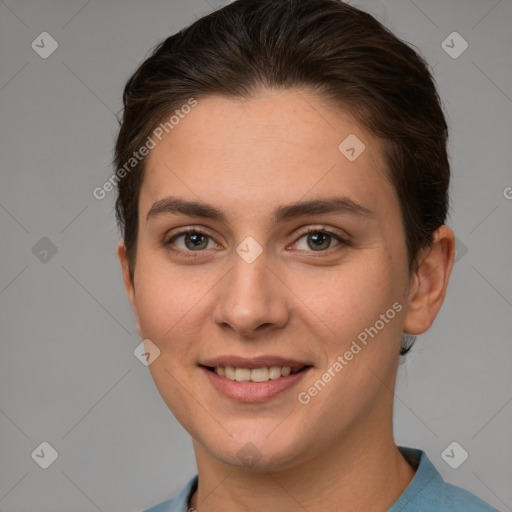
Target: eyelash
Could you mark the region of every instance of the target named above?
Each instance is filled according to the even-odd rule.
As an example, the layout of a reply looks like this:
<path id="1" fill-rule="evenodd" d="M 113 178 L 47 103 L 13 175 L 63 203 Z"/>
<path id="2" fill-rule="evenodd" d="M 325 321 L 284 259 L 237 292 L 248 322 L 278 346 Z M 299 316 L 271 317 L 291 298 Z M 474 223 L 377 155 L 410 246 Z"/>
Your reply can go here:
<path id="1" fill-rule="evenodd" d="M 350 242 L 337 234 L 324 227 L 312 227 L 300 233 L 294 243 L 295 244 L 302 238 L 312 233 L 318 234 L 320 233 L 328 235 L 335 239 L 343 246 L 350 246 Z M 213 240 L 213 237 L 203 230 L 199 228 L 187 228 L 175 234 L 169 239 L 163 242 L 164 247 L 169 247 L 175 240 L 181 236 L 189 234 L 193 235 L 194 234 L 202 235 Z M 204 252 L 204 250 L 194 251 L 184 251 L 180 249 L 170 249 L 175 252 L 179 252 L 187 257 L 197 257 L 196 253 Z M 323 251 L 306 251 L 304 252 L 318 253 L 322 254 L 329 253 L 336 249 L 336 247 L 327 249 Z"/>

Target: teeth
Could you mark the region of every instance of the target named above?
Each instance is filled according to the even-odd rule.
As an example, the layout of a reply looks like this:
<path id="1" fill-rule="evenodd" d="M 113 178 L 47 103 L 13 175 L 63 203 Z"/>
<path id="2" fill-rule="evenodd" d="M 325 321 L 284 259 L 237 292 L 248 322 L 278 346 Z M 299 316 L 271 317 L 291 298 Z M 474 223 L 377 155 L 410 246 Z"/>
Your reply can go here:
<path id="1" fill-rule="evenodd" d="M 238 368 L 230 366 L 223 367 L 218 365 L 214 370 L 219 376 L 223 376 L 231 380 L 235 380 L 239 382 L 245 382 L 249 381 L 256 382 L 265 382 L 269 380 L 272 380 L 298 372 L 300 368 L 294 368 L 292 372 L 292 367 L 286 366 L 282 367 L 278 366 L 255 368 L 256 369 Z"/>
<path id="2" fill-rule="evenodd" d="M 257 369 L 252 369 L 250 372 L 250 379 L 255 382 L 264 382 L 269 380 L 269 369 L 267 368 L 259 368 Z"/>
<path id="3" fill-rule="evenodd" d="M 282 368 L 277 366 L 274 366 L 269 368 L 269 378 L 272 379 L 276 379 L 282 376 Z"/>
<path id="4" fill-rule="evenodd" d="M 235 368 L 230 366 L 226 366 L 224 370 L 225 372 L 225 377 L 231 380 L 235 380 Z M 217 373 L 219 373 L 218 371 Z"/>
<path id="5" fill-rule="evenodd" d="M 235 380 L 239 382 L 252 380 L 251 379 L 251 369 L 237 368 L 235 370 Z"/>

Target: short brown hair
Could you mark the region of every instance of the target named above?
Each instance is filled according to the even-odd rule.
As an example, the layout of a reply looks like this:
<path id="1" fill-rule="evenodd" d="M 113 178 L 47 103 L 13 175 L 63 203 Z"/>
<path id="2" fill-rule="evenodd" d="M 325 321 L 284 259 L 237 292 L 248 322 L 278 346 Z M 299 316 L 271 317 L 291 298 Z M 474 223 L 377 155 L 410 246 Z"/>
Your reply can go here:
<path id="1" fill-rule="evenodd" d="M 119 170 L 144 143 L 165 116 L 194 98 L 216 95 L 234 98 L 249 98 L 261 89 L 307 89 L 340 105 L 368 130 L 382 140 L 387 168 L 387 176 L 397 192 L 405 229 L 410 271 L 414 266 L 419 250 L 431 244 L 434 231 L 445 222 L 448 209 L 448 191 L 450 172 L 447 151 L 448 129 L 432 75 L 425 60 L 409 46 L 400 40 L 370 15 L 338 0 L 238 0 L 206 16 L 160 43 L 126 83 L 123 96 L 124 109 L 115 151 L 114 166 Z M 132 278 L 135 267 L 138 226 L 138 200 L 144 174 L 145 158 L 117 184 L 116 216 L 124 239 Z"/>

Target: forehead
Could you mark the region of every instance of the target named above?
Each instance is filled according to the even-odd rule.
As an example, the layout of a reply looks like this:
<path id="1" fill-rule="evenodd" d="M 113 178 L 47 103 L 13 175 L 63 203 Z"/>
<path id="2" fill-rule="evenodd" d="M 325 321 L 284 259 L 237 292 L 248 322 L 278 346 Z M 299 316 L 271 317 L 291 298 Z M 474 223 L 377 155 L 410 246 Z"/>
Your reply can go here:
<path id="1" fill-rule="evenodd" d="M 339 108 L 303 91 L 267 92 L 245 101 L 213 96 L 199 99 L 196 106 L 168 131 L 150 152 L 146 162 L 146 171 L 140 198 L 141 213 L 147 212 L 153 203 L 169 195 L 203 200 L 220 205 L 226 210 L 244 206 L 244 215 L 262 215 L 279 205 L 320 195 L 343 195 L 361 204 L 387 208 L 398 200 L 386 177 L 384 158 L 379 140 L 366 131 L 348 114 Z"/>

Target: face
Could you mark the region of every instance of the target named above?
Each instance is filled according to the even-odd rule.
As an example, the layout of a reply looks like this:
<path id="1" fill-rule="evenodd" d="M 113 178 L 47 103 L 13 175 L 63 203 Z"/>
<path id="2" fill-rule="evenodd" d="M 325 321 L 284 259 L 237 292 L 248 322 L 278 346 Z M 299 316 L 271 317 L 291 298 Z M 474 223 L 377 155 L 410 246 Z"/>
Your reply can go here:
<path id="1" fill-rule="evenodd" d="M 385 176 L 385 166 L 380 143 L 343 111 L 306 92 L 290 91 L 276 93 L 264 92 L 246 102 L 217 97 L 200 98 L 197 105 L 149 154 L 139 202 L 139 233 L 134 281 L 130 281 L 122 245 L 120 251 L 128 294 L 137 317 L 140 337 L 150 340 L 161 352 L 149 368 L 163 400 L 194 439 L 195 447 L 220 463 L 243 465 L 250 459 L 262 467 L 285 468 L 309 459 L 322 451 L 375 433 L 375 422 L 390 423 L 393 387 L 407 308 L 407 292 L 410 284 L 405 237 L 397 194 Z M 206 367 L 219 367 L 220 376 Z"/>

